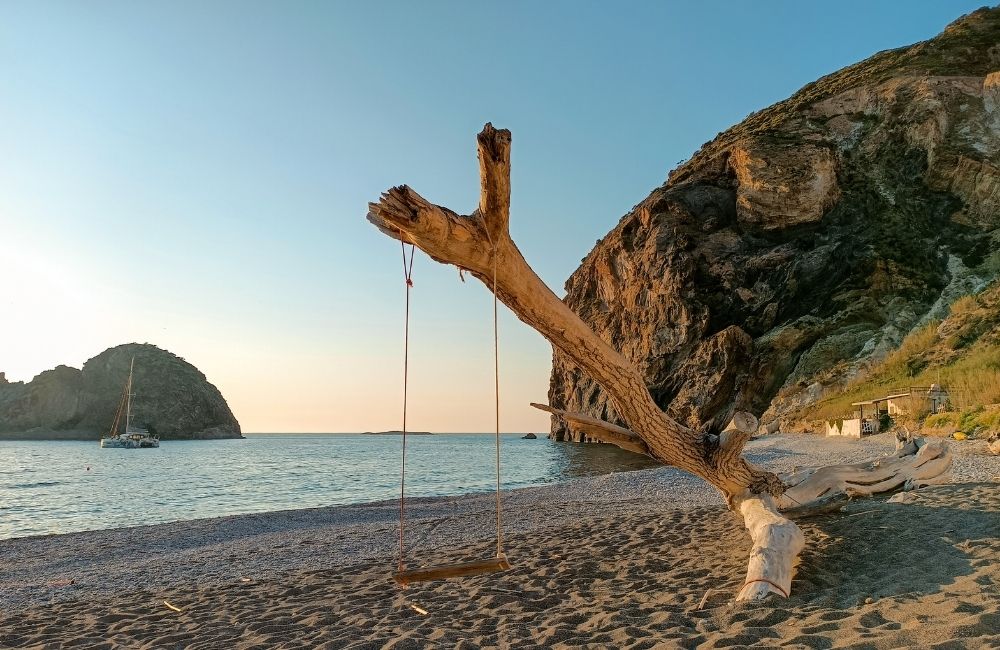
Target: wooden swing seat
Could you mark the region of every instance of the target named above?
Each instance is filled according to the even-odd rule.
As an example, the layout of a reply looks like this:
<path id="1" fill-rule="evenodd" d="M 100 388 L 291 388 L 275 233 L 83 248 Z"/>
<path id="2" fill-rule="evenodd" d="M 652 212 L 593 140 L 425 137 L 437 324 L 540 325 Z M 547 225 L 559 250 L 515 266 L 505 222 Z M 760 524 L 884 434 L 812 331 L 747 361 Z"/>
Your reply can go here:
<path id="1" fill-rule="evenodd" d="M 412 273 L 415 245 L 411 243 L 409 259 L 406 254 L 406 242 L 401 238 L 402 255 L 406 294 L 404 329 L 404 350 L 402 444 L 402 463 L 400 485 L 399 518 L 399 570 L 393 573 L 393 579 L 402 587 L 415 583 L 470 576 L 490 574 L 511 569 L 511 565 L 503 551 L 503 534 L 501 518 L 500 415 L 499 380 L 499 352 L 497 314 L 498 306 L 496 274 L 497 254 L 493 251 L 493 288 L 494 377 L 496 404 L 496 525 L 497 553 L 495 557 L 485 560 L 440 564 L 406 570 L 404 534 L 407 416 L 408 359 L 410 310 L 410 293 L 413 286 Z M 418 609 L 422 614 L 427 612 Z"/>
<path id="2" fill-rule="evenodd" d="M 443 564 L 406 570 L 401 570 L 393 573 L 394 580 L 404 587 L 411 583 L 439 580 L 452 578 L 488 574 L 508 570 L 512 567 L 505 554 L 502 553 L 492 559 L 457 563 Z"/>

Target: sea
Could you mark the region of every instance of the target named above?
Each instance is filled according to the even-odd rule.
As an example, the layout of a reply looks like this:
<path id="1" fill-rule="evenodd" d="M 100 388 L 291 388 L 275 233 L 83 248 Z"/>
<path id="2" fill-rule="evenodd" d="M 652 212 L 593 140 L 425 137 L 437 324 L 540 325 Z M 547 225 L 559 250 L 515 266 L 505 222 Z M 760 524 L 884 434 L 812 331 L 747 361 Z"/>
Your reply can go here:
<path id="1" fill-rule="evenodd" d="M 101 449 L 97 441 L 0 441 L 0 539 L 142 525 L 228 515 L 351 504 L 399 498 L 402 437 L 395 435 L 299 434 L 248 434 L 245 439 L 198 441 L 163 441 L 158 449 Z M 415 497 L 467 494 L 496 489 L 495 437 L 489 434 L 407 436 L 405 494 Z M 501 435 L 501 487 L 511 489 L 654 466 L 652 461 L 608 445 L 584 445 L 554 442 L 544 438 L 522 439 L 520 434 Z"/>

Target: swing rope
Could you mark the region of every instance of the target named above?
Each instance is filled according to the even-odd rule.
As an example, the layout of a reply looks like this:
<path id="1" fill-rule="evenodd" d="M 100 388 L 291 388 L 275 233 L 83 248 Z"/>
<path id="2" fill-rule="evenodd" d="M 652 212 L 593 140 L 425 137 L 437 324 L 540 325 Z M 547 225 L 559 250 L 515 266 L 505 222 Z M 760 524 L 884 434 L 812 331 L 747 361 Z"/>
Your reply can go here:
<path id="1" fill-rule="evenodd" d="M 502 541 L 501 500 L 501 483 L 500 474 L 501 470 L 500 451 L 500 415 L 499 392 L 499 357 L 498 324 L 497 273 L 497 253 L 494 245 L 493 256 L 493 276 L 492 280 L 493 306 L 494 359 L 495 401 L 495 445 L 496 467 L 496 516 L 497 538 L 497 557 L 501 557 L 503 553 Z"/>
<path id="2" fill-rule="evenodd" d="M 410 294 L 413 286 L 412 277 L 412 271 L 415 249 L 415 245 L 411 244 L 409 260 L 407 258 L 405 242 L 401 241 L 403 269 L 406 288 L 405 293 L 404 350 L 403 403 L 402 422 L 402 451 L 399 512 L 400 521 L 399 530 L 399 570 L 403 569 L 405 565 L 404 530 L 405 523 L 405 471 L 406 449 L 407 415 L 408 361 L 409 320 L 410 312 Z"/>
<path id="3" fill-rule="evenodd" d="M 405 482 L 408 390 L 408 351 L 411 289 L 413 288 L 412 273 L 415 249 L 415 245 L 411 244 L 408 256 L 405 242 L 401 240 L 403 271 L 406 288 L 405 299 L 404 338 L 404 354 L 402 448 L 399 517 L 399 554 L 398 567 L 401 572 L 405 569 Z M 492 276 L 494 353 L 495 421 L 496 500 L 497 558 L 504 559 L 503 550 L 501 492 L 500 419 L 499 385 L 498 299 L 497 294 L 497 260 L 496 249 L 494 245 Z"/>

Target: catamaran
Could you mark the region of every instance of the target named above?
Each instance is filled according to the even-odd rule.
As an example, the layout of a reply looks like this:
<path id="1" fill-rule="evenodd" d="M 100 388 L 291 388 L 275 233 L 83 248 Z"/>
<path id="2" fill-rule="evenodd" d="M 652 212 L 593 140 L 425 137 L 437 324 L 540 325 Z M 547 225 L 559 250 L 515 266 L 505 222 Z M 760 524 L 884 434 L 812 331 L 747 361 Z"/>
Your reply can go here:
<path id="1" fill-rule="evenodd" d="M 132 426 L 131 402 L 134 394 L 132 390 L 133 382 L 134 356 L 130 363 L 130 369 L 121 400 L 108 436 L 100 438 L 100 447 L 105 448 L 154 448 L 159 447 L 159 435 L 151 434 L 146 429 Z M 124 423 L 124 431 L 119 433 L 119 426 L 123 412 L 125 416 Z"/>

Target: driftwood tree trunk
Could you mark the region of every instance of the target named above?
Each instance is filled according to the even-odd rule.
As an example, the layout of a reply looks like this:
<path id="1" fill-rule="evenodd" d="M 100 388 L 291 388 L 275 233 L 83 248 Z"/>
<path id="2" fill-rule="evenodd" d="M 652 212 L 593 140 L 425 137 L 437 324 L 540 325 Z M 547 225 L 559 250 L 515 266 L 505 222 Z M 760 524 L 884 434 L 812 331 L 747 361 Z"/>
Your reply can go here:
<path id="1" fill-rule="evenodd" d="M 569 413 L 543 405 L 534 405 L 555 414 L 587 435 L 651 457 L 697 475 L 719 489 L 732 509 L 742 514 L 754 543 L 744 587 L 737 596 L 741 599 L 763 598 L 771 593 L 789 595 L 794 565 L 805 542 L 799 528 L 779 511 L 788 507 L 801 515 L 838 506 L 842 500 L 863 492 L 866 472 L 876 471 L 880 489 L 893 489 L 911 479 L 927 482 L 937 480 L 951 465 L 946 447 L 926 445 L 896 458 L 890 468 L 829 467 L 784 478 L 750 464 L 743 456 L 743 447 L 758 427 L 755 416 L 739 412 L 722 432 L 704 434 L 684 426 L 667 416 L 656 404 L 636 367 L 611 347 L 558 298 L 531 269 L 509 235 L 511 133 L 487 124 L 477 138 L 482 192 L 478 209 L 466 217 L 431 203 L 405 185 L 386 191 L 378 202 L 369 204 L 368 219 L 387 236 L 415 245 L 437 261 L 469 271 L 492 290 L 495 275 L 497 296 L 524 322 L 542 334 L 602 386 L 631 430 L 585 415 Z M 941 471 L 932 477 L 929 470 Z"/>

